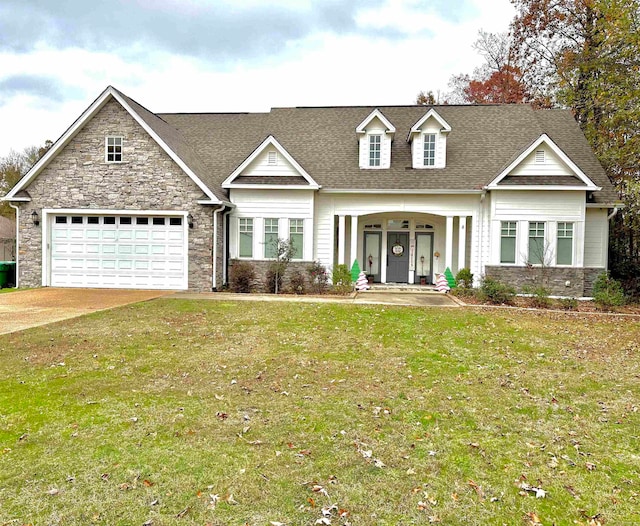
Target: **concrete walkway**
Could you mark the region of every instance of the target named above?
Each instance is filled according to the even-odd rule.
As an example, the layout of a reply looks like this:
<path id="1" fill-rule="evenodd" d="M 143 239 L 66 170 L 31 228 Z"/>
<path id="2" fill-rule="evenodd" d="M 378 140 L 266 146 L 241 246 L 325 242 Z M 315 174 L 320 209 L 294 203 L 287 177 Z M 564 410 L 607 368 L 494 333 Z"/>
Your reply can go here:
<path id="1" fill-rule="evenodd" d="M 421 292 L 417 293 L 407 292 L 363 292 L 348 296 L 330 296 L 294 295 L 284 294 L 280 295 L 268 294 L 243 294 L 216 292 L 195 293 L 185 292 L 174 293 L 168 298 L 202 300 L 231 301 L 297 302 L 302 303 L 333 303 L 356 304 L 369 304 L 430 307 L 458 307 L 462 305 L 451 295 L 433 292 Z"/>
<path id="2" fill-rule="evenodd" d="M 127 290 L 103 289 L 83 289 L 69 288 L 63 289 L 47 287 L 43 288 L 23 290 L 0 294 L 0 334 L 6 334 L 84 315 L 92 312 L 113 308 L 156 298 L 172 293 L 170 291 Z"/>

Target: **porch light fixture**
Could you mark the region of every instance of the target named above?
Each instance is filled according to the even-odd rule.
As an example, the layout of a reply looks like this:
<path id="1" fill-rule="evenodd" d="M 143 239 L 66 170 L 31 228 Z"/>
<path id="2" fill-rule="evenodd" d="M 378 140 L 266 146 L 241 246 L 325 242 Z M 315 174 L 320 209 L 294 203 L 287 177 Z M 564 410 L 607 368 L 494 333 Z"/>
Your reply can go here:
<path id="1" fill-rule="evenodd" d="M 40 223 L 39 216 L 36 210 L 33 210 L 32 214 L 31 215 L 32 221 L 35 227 L 39 226 Z"/>
<path id="2" fill-rule="evenodd" d="M 192 229 L 194 225 L 193 220 L 193 216 L 189 213 L 187 216 L 187 223 L 190 229 Z"/>

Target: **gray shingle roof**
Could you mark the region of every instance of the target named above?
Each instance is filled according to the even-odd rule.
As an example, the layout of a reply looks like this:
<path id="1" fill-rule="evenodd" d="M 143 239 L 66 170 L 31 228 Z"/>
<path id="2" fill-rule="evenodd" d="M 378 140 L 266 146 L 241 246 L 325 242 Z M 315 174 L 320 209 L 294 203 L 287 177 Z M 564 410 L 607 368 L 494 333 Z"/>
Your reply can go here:
<path id="1" fill-rule="evenodd" d="M 436 110 L 452 127 L 447 139 L 447 163 L 444 169 L 411 169 L 411 145 L 405 141 L 409 130 L 430 108 L 422 106 L 383 106 L 377 107 L 397 129 L 392 146 L 392 159 L 390 169 L 368 170 L 358 168 L 358 139 L 354 129 L 376 107 L 273 108 L 270 113 L 199 114 L 157 114 L 159 122 L 154 123 L 163 139 L 166 134 L 188 158 L 196 173 L 218 194 L 221 184 L 253 151 L 267 136 L 272 135 L 324 189 L 481 190 L 544 132 L 603 190 L 596 193 L 596 202 L 610 204 L 618 201 L 616 193 L 569 110 L 535 110 L 526 105 L 486 105 L 482 106 L 435 106 Z"/>

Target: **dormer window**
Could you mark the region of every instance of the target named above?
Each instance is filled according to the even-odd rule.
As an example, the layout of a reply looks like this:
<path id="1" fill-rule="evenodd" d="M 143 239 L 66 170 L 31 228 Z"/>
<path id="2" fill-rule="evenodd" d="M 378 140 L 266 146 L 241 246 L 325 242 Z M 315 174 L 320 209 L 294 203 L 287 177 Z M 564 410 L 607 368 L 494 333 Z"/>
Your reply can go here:
<path id="1" fill-rule="evenodd" d="M 123 161 L 123 137 L 119 136 L 108 136 L 106 139 L 105 158 L 106 162 L 111 163 L 118 163 Z"/>
<path id="2" fill-rule="evenodd" d="M 424 167 L 431 166 L 435 166 L 436 152 L 436 133 L 424 133 L 423 155 Z"/>
<path id="3" fill-rule="evenodd" d="M 451 129 L 450 125 L 432 108 L 412 127 L 406 140 L 411 143 L 412 159 L 412 166 L 415 169 L 426 168 L 436 169 L 446 167 L 446 149 L 447 137 Z"/>
<path id="4" fill-rule="evenodd" d="M 379 167 L 381 160 L 381 153 L 382 135 L 369 135 L 369 167 Z"/>
<path id="5" fill-rule="evenodd" d="M 391 145 L 396 129 L 385 116 L 377 109 L 368 115 L 356 129 L 356 133 L 359 137 L 359 167 L 363 169 L 384 169 L 390 167 L 391 159 Z"/>

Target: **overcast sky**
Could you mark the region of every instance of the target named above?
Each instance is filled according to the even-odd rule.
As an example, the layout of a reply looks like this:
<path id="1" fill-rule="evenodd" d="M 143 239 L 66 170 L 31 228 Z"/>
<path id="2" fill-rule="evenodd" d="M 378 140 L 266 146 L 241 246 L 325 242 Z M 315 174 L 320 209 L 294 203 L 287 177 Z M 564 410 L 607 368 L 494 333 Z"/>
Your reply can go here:
<path id="1" fill-rule="evenodd" d="M 472 71 L 482 60 L 471 47 L 480 29 L 492 32 L 506 31 L 515 11 L 508 0 L 241 0 L 13 0 L 2 0 L 0 7 L 0 156 L 27 146 L 43 144 L 46 139 L 56 140 L 108 84 L 116 87 L 154 112 L 204 112 L 263 111 L 282 106 L 377 105 L 412 104 L 420 90 L 446 91 L 450 75 Z"/>

